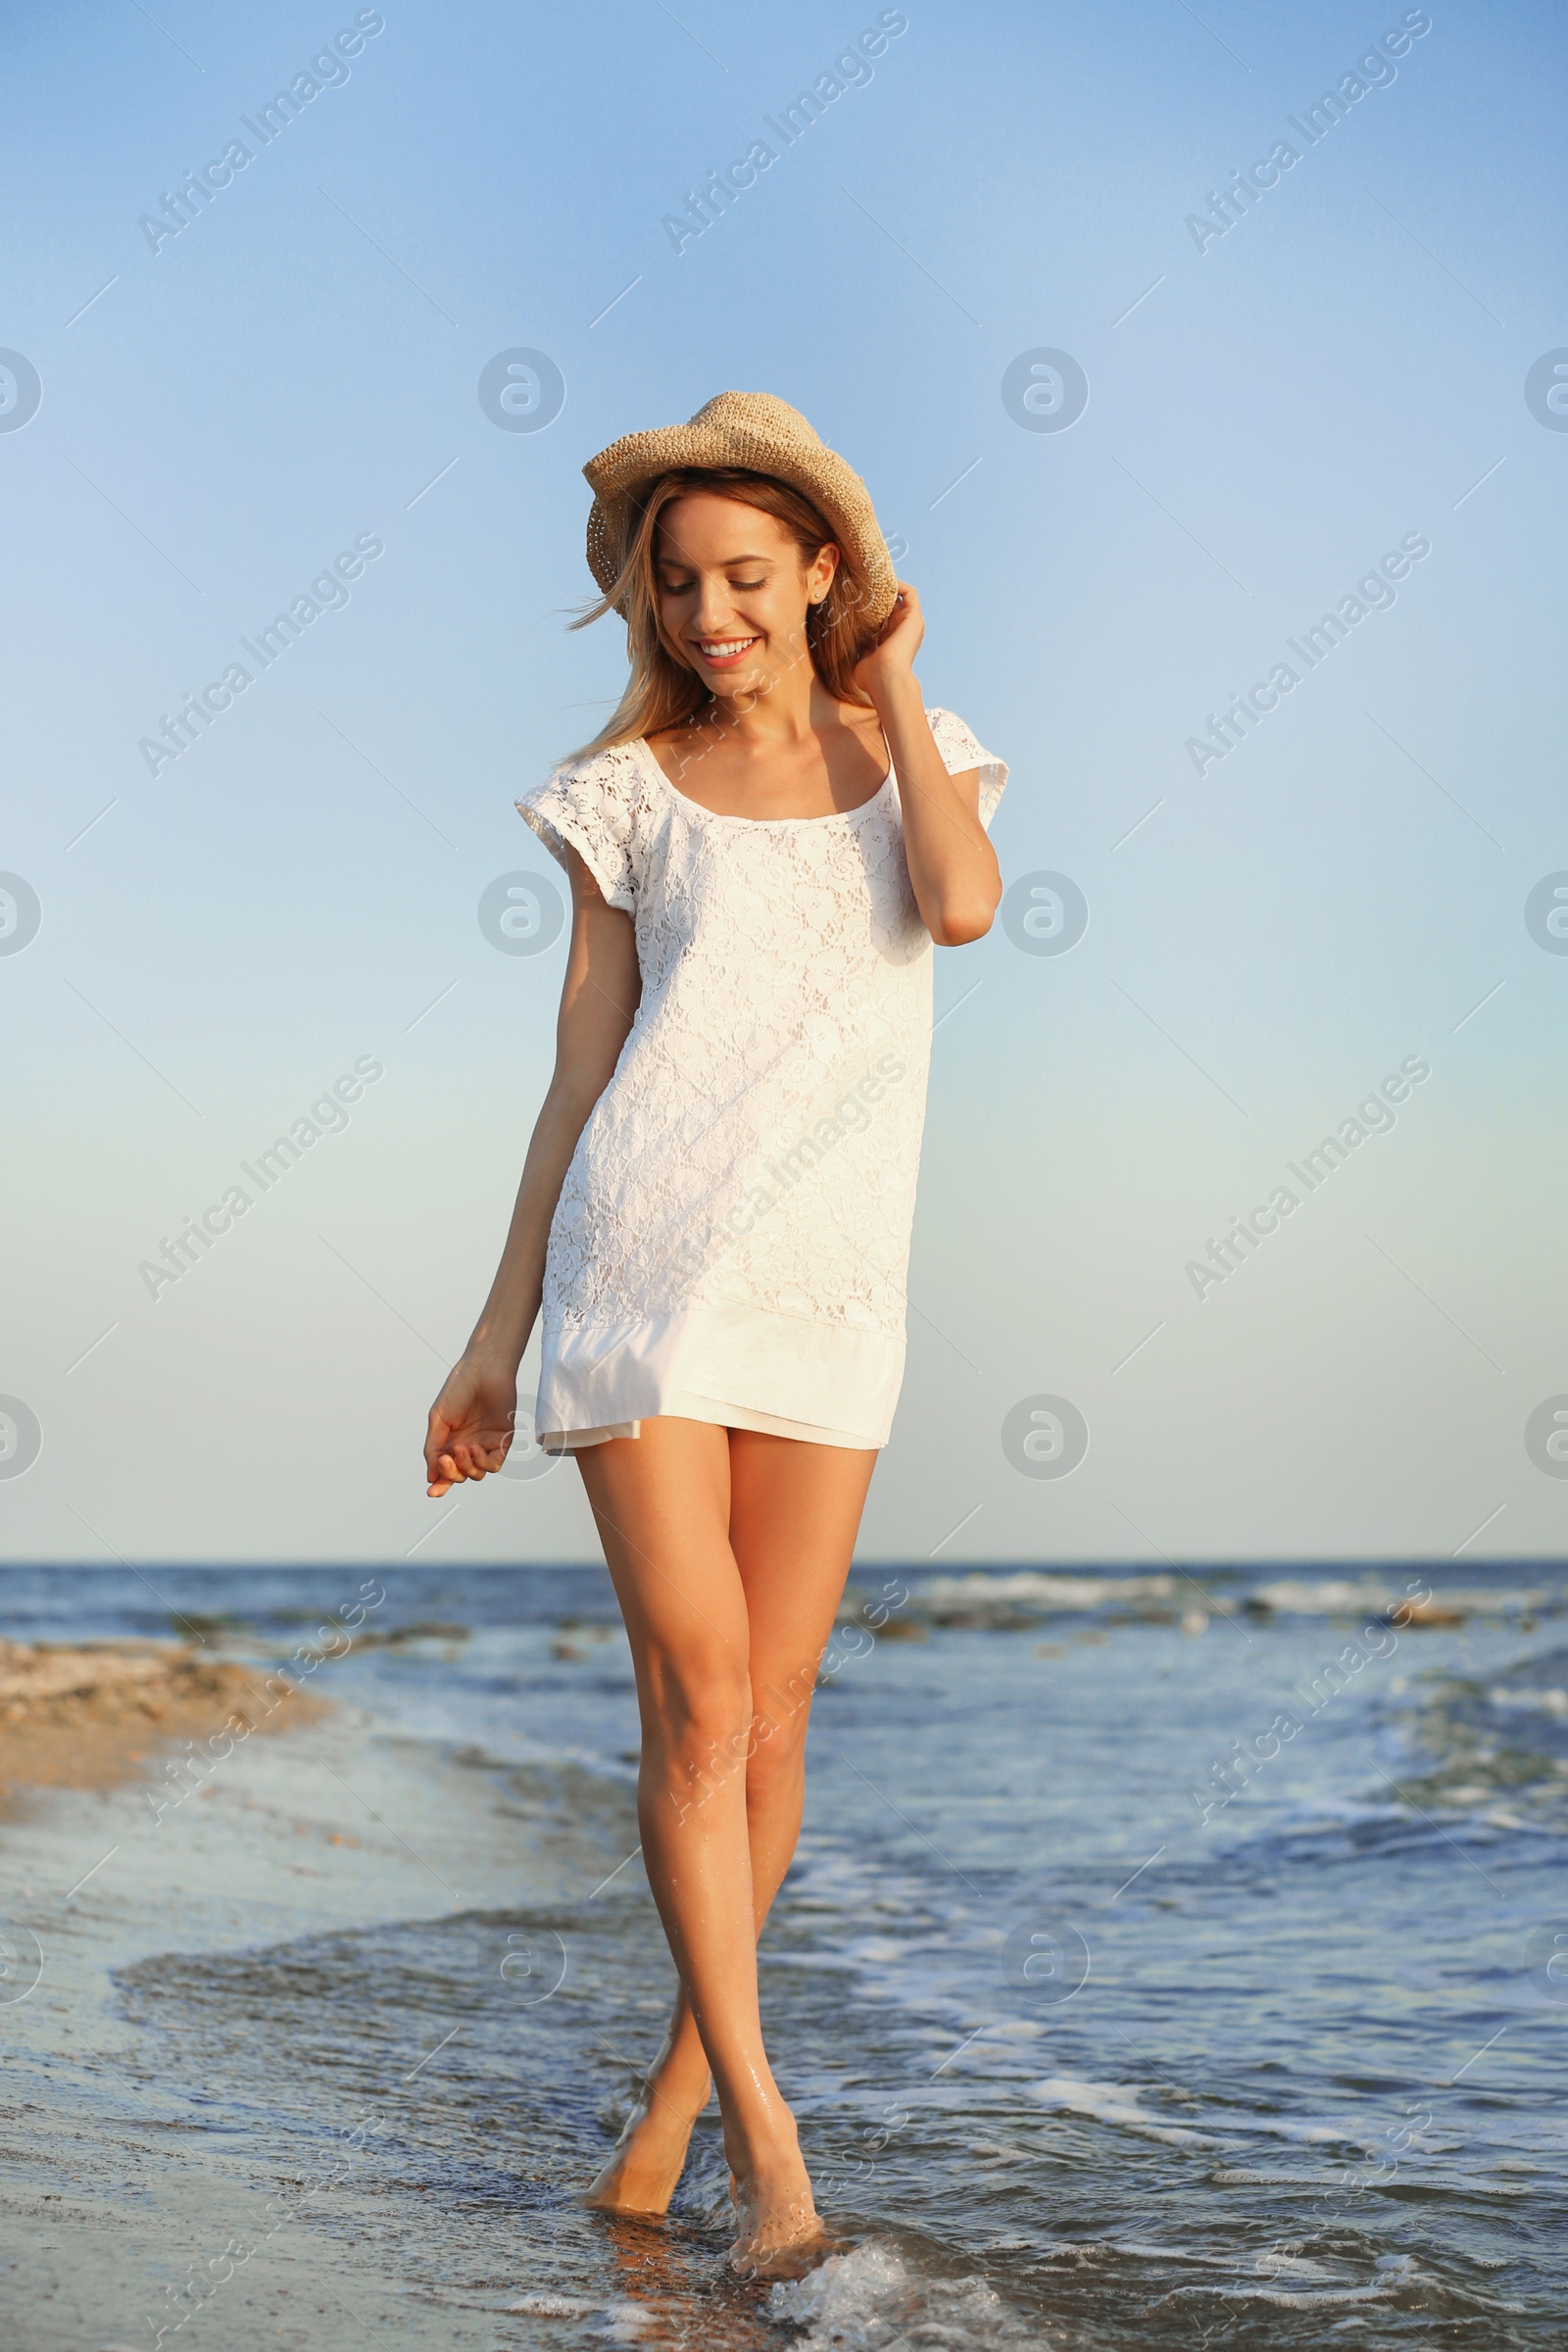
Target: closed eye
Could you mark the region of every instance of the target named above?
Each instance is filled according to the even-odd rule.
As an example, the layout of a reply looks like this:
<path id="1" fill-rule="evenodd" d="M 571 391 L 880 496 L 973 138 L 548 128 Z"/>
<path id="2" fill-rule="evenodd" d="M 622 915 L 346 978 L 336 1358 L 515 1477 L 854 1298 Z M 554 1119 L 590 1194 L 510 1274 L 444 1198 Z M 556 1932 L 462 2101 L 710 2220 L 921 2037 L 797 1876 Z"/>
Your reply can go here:
<path id="1" fill-rule="evenodd" d="M 674 577 L 666 573 L 662 576 L 662 587 L 664 593 L 674 595 L 688 593 L 698 584 L 694 575 Z M 728 583 L 731 588 L 748 592 L 755 592 L 766 586 L 767 579 L 765 574 L 755 579 L 741 579 L 729 576 Z"/>

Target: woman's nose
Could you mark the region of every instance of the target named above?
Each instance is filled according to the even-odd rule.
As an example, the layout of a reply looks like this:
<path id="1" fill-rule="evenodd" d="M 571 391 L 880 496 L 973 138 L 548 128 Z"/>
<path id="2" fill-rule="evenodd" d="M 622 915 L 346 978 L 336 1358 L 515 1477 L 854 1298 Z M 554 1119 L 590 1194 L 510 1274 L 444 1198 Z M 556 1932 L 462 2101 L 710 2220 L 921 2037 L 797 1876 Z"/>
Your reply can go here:
<path id="1" fill-rule="evenodd" d="M 714 579 L 703 579 L 700 583 L 696 620 L 699 632 L 705 635 L 719 635 L 734 621 L 733 602 L 727 581 L 721 575 Z"/>

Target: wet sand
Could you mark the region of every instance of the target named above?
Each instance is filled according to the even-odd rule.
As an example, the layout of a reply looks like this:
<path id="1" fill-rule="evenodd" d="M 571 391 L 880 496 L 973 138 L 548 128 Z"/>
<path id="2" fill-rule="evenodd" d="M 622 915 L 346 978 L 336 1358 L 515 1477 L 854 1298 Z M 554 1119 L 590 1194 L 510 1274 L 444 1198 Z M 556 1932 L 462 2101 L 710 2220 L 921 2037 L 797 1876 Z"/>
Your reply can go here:
<path id="1" fill-rule="evenodd" d="M 308 1722 L 320 1713 L 320 1701 L 258 1665 L 215 1658 L 189 1646 L 141 1640 L 74 1645 L 0 1643 L 0 1819 L 13 1812 L 27 1790 L 48 1788 L 105 1790 L 155 1770 L 167 1743 L 189 1743 L 215 1756 L 224 1742 Z"/>
<path id="2" fill-rule="evenodd" d="M 318 1954 L 399 1921 L 412 1933 L 457 1914 L 500 1919 L 503 1956 L 518 1879 L 545 1891 L 583 1875 L 576 1837 L 565 1871 L 549 1854 L 559 1802 L 486 1764 L 395 1737 L 335 1694 L 297 1693 L 269 1720 L 291 1736 L 240 1741 L 175 1796 L 170 1759 L 246 1707 L 263 1676 L 165 1649 L 155 1676 L 107 1669 L 116 1648 L 73 1665 L 4 1720 L 20 1787 L 0 1852 L 0 2012 L 7 2056 L 0 2104 L 0 2253 L 7 2340 L 33 2352 L 92 2352 L 220 2342 L 237 2352 L 344 2341 L 486 2352 L 496 2339 L 492 2311 L 463 2311 L 410 2283 L 405 2213 L 364 2180 L 382 2136 L 356 2081 L 362 2051 L 379 2046 L 385 1996 L 353 1964 L 345 1999 L 321 2000 Z M 435 1987 L 400 2020 L 388 2069 L 397 2119 L 412 2133 L 412 2188 L 426 2186 L 419 2104 L 439 2106 L 463 2026 Z M 250 2030 L 271 1954 L 292 1993 L 287 2018 L 264 2011 L 265 2076 L 237 2096 L 227 2078 L 232 2037 Z M 588 1838 L 594 1878 L 603 1878 L 636 1842 L 622 1801 Z M 322 2087 L 316 2033 L 345 2080 Z M 496 2253 L 504 2267 L 522 2250 L 503 2219 Z M 220 1997 L 192 2008 L 190 1995 L 210 1984 Z"/>
<path id="3" fill-rule="evenodd" d="M 710 2113 L 666 2225 L 606 2222 L 576 2201 L 615 2133 L 670 1995 L 670 1968 L 637 1855 L 631 1659 L 602 1577 L 423 1570 L 399 1577 L 386 1615 L 292 1650 L 320 1713 L 283 1738 L 201 1744 L 119 1694 L 145 1759 L 118 1786 L 36 1788 L 0 1838 L 1 2014 L 0 2295 L 24 2352 L 378 2344 L 398 2352 L 588 2352 L 605 2341 L 735 2352 L 891 2352 L 907 2345 L 1311 2352 L 1345 2328 L 1363 2343 L 1475 2341 L 1508 2352 L 1548 2341 L 1562 2278 L 1561 1986 L 1550 1969 L 1568 1808 L 1568 1592 L 1557 1573 L 1419 1579 L 1238 1573 L 1196 1580 L 949 1572 L 850 1612 L 818 1700 L 808 1830 L 761 1949 L 764 2009 L 823 2204 L 848 2250 L 795 2286 L 744 2287 L 725 2276 L 725 2172 Z M 163 1618 L 127 1579 L 18 1585 L 7 1631 L 31 1640 L 192 1630 L 280 1662 L 315 1616 L 318 1573 L 270 1571 L 239 1589 L 215 1571 L 170 1576 Z"/>

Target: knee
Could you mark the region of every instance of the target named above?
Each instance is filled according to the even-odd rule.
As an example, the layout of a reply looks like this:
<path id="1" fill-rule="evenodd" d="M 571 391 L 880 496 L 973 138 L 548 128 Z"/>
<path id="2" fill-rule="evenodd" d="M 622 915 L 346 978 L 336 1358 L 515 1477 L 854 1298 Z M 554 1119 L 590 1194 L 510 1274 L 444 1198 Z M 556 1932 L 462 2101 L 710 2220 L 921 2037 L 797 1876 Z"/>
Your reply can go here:
<path id="1" fill-rule="evenodd" d="M 725 1650 L 709 1647 L 649 1660 L 645 1729 L 665 1752 L 681 1758 L 738 1746 L 743 1757 L 752 1717 L 752 1690 L 744 1662 L 738 1663 Z"/>
<path id="2" fill-rule="evenodd" d="M 808 1710 L 801 1709 L 781 1719 L 760 1711 L 753 1719 L 748 1745 L 747 1780 L 749 1800 L 764 1804 L 777 1792 L 794 1785 L 804 1770 Z"/>

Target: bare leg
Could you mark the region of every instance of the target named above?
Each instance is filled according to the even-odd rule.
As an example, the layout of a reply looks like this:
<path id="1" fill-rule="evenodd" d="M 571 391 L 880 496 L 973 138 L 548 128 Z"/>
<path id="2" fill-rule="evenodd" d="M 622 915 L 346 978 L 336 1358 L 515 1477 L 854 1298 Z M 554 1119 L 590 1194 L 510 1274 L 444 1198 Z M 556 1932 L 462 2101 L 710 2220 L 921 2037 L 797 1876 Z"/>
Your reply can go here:
<path id="1" fill-rule="evenodd" d="M 875 1453 L 810 1446 L 756 1433 L 731 1432 L 731 1543 L 747 1598 L 754 1717 L 746 1788 L 755 1928 L 759 1935 L 796 1849 L 804 1800 L 806 1737 L 815 1677 L 847 1577 Z M 692 2121 L 709 2098 L 711 2077 L 684 1990 L 677 1997 L 664 2043 L 647 2078 L 647 2095 L 599 2184 L 615 2203 L 622 2184 L 635 2190 L 640 2210 L 663 2210 L 679 2176 Z"/>
<path id="2" fill-rule="evenodd" d="M 589 2197 L 618 2210 L 662 2211 L 680 2172 L 692 2120 L 708 2098 L 711 2058 L 748 2236 L 760 2247 L 779 2245 L 815 2228 L 792 2125 L 767 2069 L 757 2005 L 755 1939 L 795 1848 L 803 1802 L 805 1735 L 817 1664 L 833 1624 L 875 1454 L 672 1420 L 645 1422 L 643 1438 L 594 1447 L 580 1459 L 632 1641 L 645 1732 L 639 1797 L 649 1874 L 692 2005 L 683 1989 L 641 2107 Z"/>

